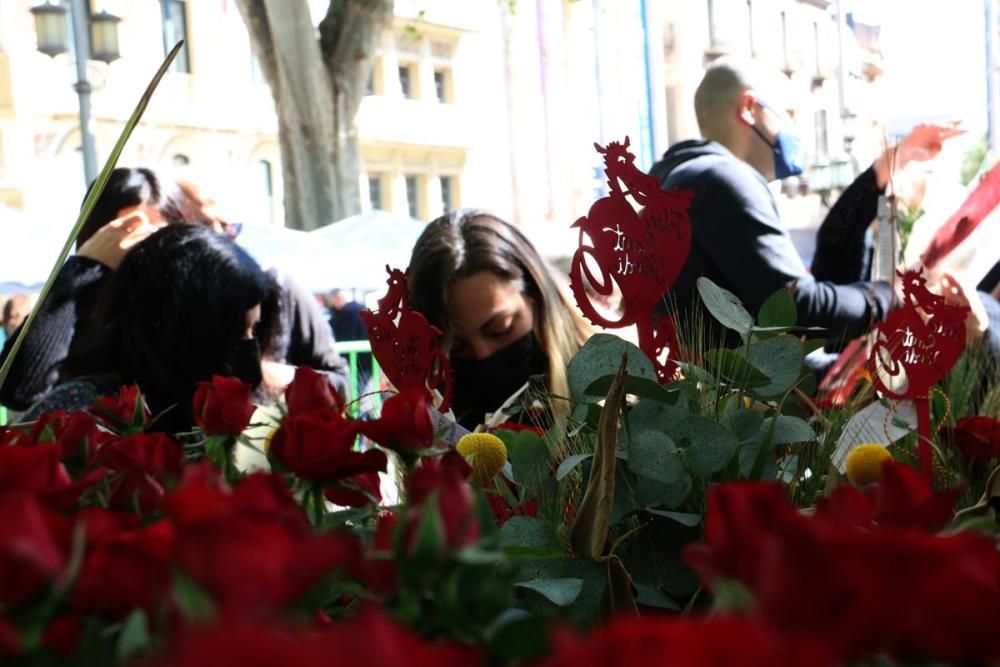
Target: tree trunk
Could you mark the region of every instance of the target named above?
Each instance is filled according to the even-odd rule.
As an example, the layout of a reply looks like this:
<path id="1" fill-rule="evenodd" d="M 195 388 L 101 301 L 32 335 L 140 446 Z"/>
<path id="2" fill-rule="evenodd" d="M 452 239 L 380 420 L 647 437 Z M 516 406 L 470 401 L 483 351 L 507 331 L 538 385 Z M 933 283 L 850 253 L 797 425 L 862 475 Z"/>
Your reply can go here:
<path id="1" fill-rule="evenodd" d="M 329 224 L 360 212 L 360 159 L 355 120 L 371 69 L 374 50 L 382 33 L 390 24 L 393 13 L 393 0 L 331 0 L 326 16 L 320 24 L 318 40 L 306 0 L 235 0 L 249 31 L 251 43 L 273 94 L 278 120 L 284 184 L 285 225 L 289 227 L 309 230 Z"/>

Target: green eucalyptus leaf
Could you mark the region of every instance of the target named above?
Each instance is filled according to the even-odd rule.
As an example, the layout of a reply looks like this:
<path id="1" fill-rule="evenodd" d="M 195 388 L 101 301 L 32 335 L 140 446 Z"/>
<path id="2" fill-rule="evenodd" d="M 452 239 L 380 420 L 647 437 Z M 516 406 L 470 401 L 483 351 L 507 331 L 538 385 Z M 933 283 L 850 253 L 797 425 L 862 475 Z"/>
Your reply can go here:
<path id="1" fill-rule="evenodd" d="M 637 594 L 636 602 L 641 606 L 643 606 L 676 611 L 680 611 L 680 607 L 674 600 L 658 589 L 639 584 L 634 584 Z"/>
<path id="2" fill-rule="evenodd" d="M 765 387 L 772 383 L 768 375 L 756 367 L 736 350 L 722 348 L 708 351 L 704 356 L 705 362 L 714 375 L 734 385 L 745 388 Z"/>
<path id="3" fill-rule="evenodd" d="M 799 380 L 803 365 L 803 354 L 801 342 L 796 338 L 786 334 L 765 340 L 753 342 L 749 347 L 747 356 L 752 365 L 764 373 L 770 380 L 769 384 L 754 387 L 754 394 L 763 398 L 774 398 L 782 395 L 794 386 Z"/>
<path id="4" fill-rule="evenodd" d="M 534 517 L 514 516 L 507 520 L 500 529 L 500 545 L 501 549 L 528 548 L 544 551 L 562 551 L 563 547 L 554 529 L 549 525 Z"/>
<path id="5" fill-rule="evenodd" d="M 764 419 L 763 415 L 753 410 L 740 408 L 735 411 L 728 422 L 728 426 L 740 442 L 750 440 L 756 436 L 759 431 Z"/>
<path id="6" fill-rule="evenodd" d="M 629 433 L 634 434 L 643 431 L 664 431 L 672 424 L 687 416 L 692 412 L 689 398 L 682 385 L 676 385 L 670 389 L 677 399 L 671 404 L 655 401 L 641 400 L 629 410 L 626 416 L 626 423 Z"/>
<path id="7" fill-rule="evenodd" d="M 825 346 L 827 341 L 824 339 L 814 338 L 816 339 L 810 339 L 803 342 L 803 352 L 806 356 L 817 350 L 821 349 Z"/>
<path id="8" fill-rule="evenodd" d="M 535 433 L 528 431 L 523 431 L 505 440 L 514 479 L 517 483 L 524 486 L 533 487 L 543 483 L 550 475 L 550 458 L 549 451 L 543 440 Z"/>
<path id="9" fill-rule="evenodd" d="M 567 457 L 559 466 L 556 473 L 556 480 L 560 481 L 564 478 L 582 462 L 593 457 L 593 453 L 588 453 L 586 454 L 578 454 Z"/>
<path id="10" fill-rule="evenodd" d="M 703 517 L 699 514 L 668 511 L 659 510 L 646 507 L 645 511 L 655 515 L 667 518 L 687 527 L 693 527 L 699 525 L 702 521 Z"/>
<path id="11" fill-rule="evenodd" d="M 521 609 L 508 609 L 499 616 L 490 629 L 489 655 L 504 659 L 511 664 L 520 664 L 539 660 L 550 651 L 549 639 L 550 631 L 549 624 L 542 618 Z"/>
<path id="12" fill-rule="evenodd" d="M 537 579 L 516 583 L 514 586 L 533 591 L 541 595 L 557 606 L 566 607 L 573 603 L 579 596 L 583 589 L 583 580 L 579 578 L 551 578 L 547 579 Z"/>
<path id="13" fill-rule="evenodd" d="M 676 447 L 673 441 L 664 433 L 655 431 L 642 431 L 633 435 L 629 443 L 628 454 L 628 461 L 629 469 L 637 475 L 651 478 L 668 485 L 677 484 L 684 473 L 683 463 L 676 452 Z"/>
<path id="14" fill-rule="evenodd" d="M 679 395 L 679 390 L 665 387 L 654 380 L 638 377 L 626 377 L 625 382 L 625 393 L 642 398 L 669 404 L 673 404 L 677 402 Z M 607 395 L 615 376 L 609 375 L 595 380 L 586 390 L 587 395 Z"/>
<path id="15" fill-rule="evenodd" d="M 800 418 L 781 415 L 777 417 L 771 417 L 764 420 L 756 438 L 762 442 L 769 442 L 771 446 L 790 444 L 802 442 L 810 442 L 816 440 L 816 434 L 806 421 Z M 774 430 L 771 434 L 772 425 Z"/>
<path id="16" fill-rule="evenodd" d="M 795 325 L 797 320 L 797 308 L 790 290 L 786 288 L 781 288 L 770 296 L 761 307 L 757 317 L 757 324 L 761 327 L 790 327 Z"/>
<path id="17" fill-rule="evenodd" d="M 614 335 L 599 333 L 592 336 L 580 349 L 570 362 L 567 369 L 568 380 L 572 398 L 578 401 L 592 403 L 604 399 L 608 393 L 590 393 L 590 387 L 597 381 L 607 376 L 614 376 L 618 370 L 623 356 L 627 356 L 626 372 L 629 377 L 649 380 L 655 383 L 657 377 L 651 361 L 638 347 Z"/>
<path id="18" fill-rule="evenodd" d="M 681 505 L 691 493 L 693 486 L 692 479 L 688 473 L 684 472 L 679 480 L 675 484 L 667 485 L 647 477 L 636 476 L 633 488 L 634 497 L 637 505 L 646 508 L 661 506 L 667 508 L 675 508 Z"/>
<path id="19" fill-rule="evenodd" d="M 753 319 L 736 296 L 732 293 L 720 287 L 706 277 L 699 277 L 697 281 L 697 288 L 706 307 L 715 319 L 726 327 L 735 331 L 742 335 L 749 333 L 753 325 Z"/>
<path id="20" fill-rule="evenodd" d="M 708 418 L 699 416 L 691 416 L 678 423 L 669 433 L 673 440 L 683 451 L 687 469 L 696 475 L 707 476 L 722 470 L 732 458 L 737 448 L 737 440 L 733 433 L 720 423 Z"/>

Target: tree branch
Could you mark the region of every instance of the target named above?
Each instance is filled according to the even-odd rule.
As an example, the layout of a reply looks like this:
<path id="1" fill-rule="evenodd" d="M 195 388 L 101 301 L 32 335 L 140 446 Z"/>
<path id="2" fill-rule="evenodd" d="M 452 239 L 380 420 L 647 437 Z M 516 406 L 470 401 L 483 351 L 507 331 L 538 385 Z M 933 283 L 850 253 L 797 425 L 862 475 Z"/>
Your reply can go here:
<path id="1" fill-rule="evenodd" d="M 247 27 L 253 52 L 258 59 L 265 77 L 276 98 L 279 90 L 279 82 L 273 37 L 271 31 L 264 0 L 235 0 L 236 5 Z"/>
<path id="2" fill-rule="evenodd" d="M 356 112 L 365 93 L 366 84 L 371 71 L 375 48 L 381 35 L 392 24 L 393 0 L 331 0 L 326 15 L 319 25 L 320 37 L 320 47 L 323 59 L 330 72 L 338 93 L 344 95 L 342 111 L 352 117 Z"/>

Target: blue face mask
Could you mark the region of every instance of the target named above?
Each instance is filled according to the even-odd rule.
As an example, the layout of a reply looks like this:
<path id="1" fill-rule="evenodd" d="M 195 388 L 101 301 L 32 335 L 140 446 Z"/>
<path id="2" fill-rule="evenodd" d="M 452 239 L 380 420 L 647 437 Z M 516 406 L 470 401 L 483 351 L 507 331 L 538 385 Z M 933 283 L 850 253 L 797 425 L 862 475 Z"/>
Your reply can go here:
<path id="1" fill-rule="evenodd" d="M 755 126 L 750 126 L 759 138 L 771 147 L 774 160 L 774 174 L 776 179 L 782 179 L 802 174 L 805 166 L 805 155 L 799 138 L 790 132 L 779 130 L 776 135 L 773 143 Z M 770 110 L 765 104 L 758 102 L 761 107 Z"/>

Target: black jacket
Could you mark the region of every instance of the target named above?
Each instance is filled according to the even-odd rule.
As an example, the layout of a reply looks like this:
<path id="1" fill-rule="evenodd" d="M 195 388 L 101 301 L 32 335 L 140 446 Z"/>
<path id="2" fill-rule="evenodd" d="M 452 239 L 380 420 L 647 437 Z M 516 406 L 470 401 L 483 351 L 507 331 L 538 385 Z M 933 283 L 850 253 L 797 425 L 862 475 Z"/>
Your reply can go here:
<path id="1" fill-rule="evenodd" d="M 38 401 L 60 380 L 60 366 L 71 353 L 85 348 L 97 325 L 93 320 L 99 297 L 111 278 L 111 269 L 91 259 L 73 255 L 62 267 L 50 292 L 17 355 L 9 375 L 0 392 L 0 402 L 16 410 L 24 410 Z M 278 282 L 281 293 L 279 306 L 280 330 L 279 339 L 272 344 L 270 357 L 295 366 L 306 365 L 325 373 L 335 387 L 345 396 L 348 379 L 347 363 L 335 352 L 333 338 L 321 308 L 312 295 L 285 276 L 278 276 Z M 0 359 L 1 364 L 9 353 L 17 333 L 6 341 Z"/>
<path id="2" fill-rule="evenodd" d="M 800 325 L 827 328 L 831 342 L 854 338 L 887 315 L 892 303 L 892 291 L 888 283 L 864 283 L 842 284 L 858 278 L 865 231 L 875 216 L 878 196 L 871 170 L 861 175 L 832 209 L 824 226 L 829 233 L 818 238 L 817 261 L 828 275 L 813 275 L 806 269 L 781 221 L 774 198 L 761 174 L 716 142 L 688 141 L 674 145 L 651 170 L 663 188 L 694 191 L 690 213 L 693 232 L 692 246 L 686 264 L 672 290 L 672 300 L 682 317 L 699 303 L 695 281 L 702 275 L 737 295 L 751 313 L 755 313 L 770 294 L 785 286 L 793 287 Z M 859 256 L 846 259 L 847 249 Z M 854 251 L 859 237 L 863 244 Z"/>

